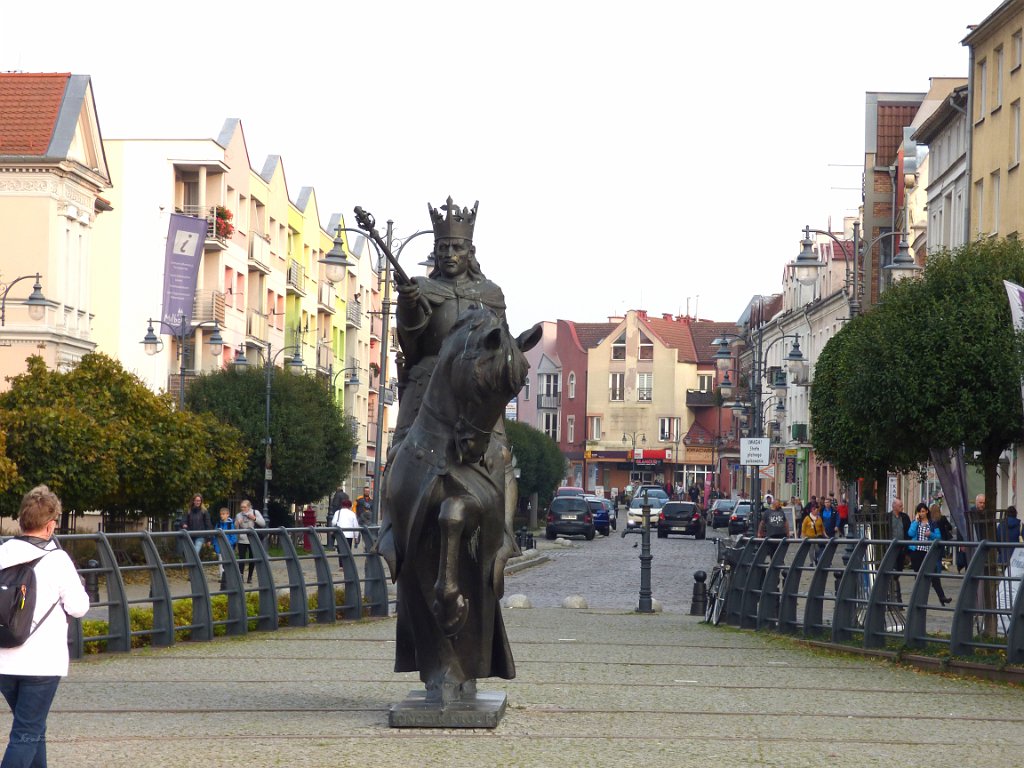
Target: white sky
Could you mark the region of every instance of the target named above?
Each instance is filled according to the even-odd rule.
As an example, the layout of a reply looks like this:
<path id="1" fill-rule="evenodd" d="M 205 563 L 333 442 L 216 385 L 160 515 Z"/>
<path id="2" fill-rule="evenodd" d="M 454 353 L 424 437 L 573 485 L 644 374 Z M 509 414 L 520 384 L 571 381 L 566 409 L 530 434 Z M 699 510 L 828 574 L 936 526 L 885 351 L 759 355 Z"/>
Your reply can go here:
<path id="1" fill-rule="evenodd" d="M 754 294 L 779 291 L 784 264 L 797 255 L 803 225 L 822 228 L 857 210 L 863 160 L 865 91 L 928 91 L 930 77 L 967 77 L 967 51 L 960 40 L 1002 0 L 861 0 L 855 4 L 823 0 L 693 2 L 521 0 L 515 3 L 316 0 L 293 4 L 181 0 L 165 5 L 112 0 L 95 7 L 56 0 L 43 13 L 32 3 L 5 4 L 0 70 L 90 74 L 104 138 L 215 138 L 226 117 L 241 118 L 253 166 L 259 171 L 268 153 L 281 155 L 293 200 L 303 186 L 315 187 L 323 223 L 337 211 L 354 227 L 353 206 L 372 211 L 380 227 L 391 217 L 400 236 L 428 226 L 427 201 L 439 206 L 450 193 L 460 206 L 481 200 L 475 242 L 484 273 L 504 288 L 514 333 L 539 320 L 599 321 L 632 308 L 734 321 Z M 410 245 L 401 261 L 412 274 L 431 247 L 427 236 Z"/>

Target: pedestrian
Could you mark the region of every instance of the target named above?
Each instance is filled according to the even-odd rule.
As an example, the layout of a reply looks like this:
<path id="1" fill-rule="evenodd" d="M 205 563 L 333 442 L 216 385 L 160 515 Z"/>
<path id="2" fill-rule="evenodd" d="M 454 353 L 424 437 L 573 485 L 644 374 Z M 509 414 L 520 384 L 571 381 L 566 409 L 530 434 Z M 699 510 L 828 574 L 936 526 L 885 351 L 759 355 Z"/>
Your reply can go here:
<path id="1" fill-rule="evenodd" d="M 849 512 L 849 507 L 846 495 L 845 494 L 841 494 L 837 507 L 837 511 L 839 516 L 839 521 L 840 527 L 844 536 L 850 536 L 851 532 L 848 530 Z"/>
<path id="2" fill-rule="evenodd" d="M 938 529 L 940 533 L 940 539 L 944 541 L 952 541 L 955 537 L 954 529 L 949 519 L 942 515 L 940 503 L 935 502 L 930 505 L 929 510 L 929 521 L 933 529 Z M 946 546 L 941 546 L 942 551 L 939 561 L 938 569 L 940 571 L 944 569 L 943 561 L 948 550 Z"/>
<path id="3" fill-rule="evenodd" d="M 356 499 L 355 506 L 356 515 L 361 526 L 370 526 L 372 523 L 372 518 L 373 500 L 368 486 L 364 486 L 362 494 Z"/>
<path id="4" fill-rule="evenodd" d="M 341 537 L 346 540 L 350 553 L 360 544 L 360 525 L 356 515 L 353 511 L 351 501 L 346 498 L 341 501 L 340 506 L 332 515 L 331 525 L 341 530 L 342 536 L 336 538 L 336 545 L 339 556 L 339 567 L 344 568 L 344 554 L 341 543 Z"/>
<path id="5" fill-rule="evenodd" d="M 215 536 L 213 540 L 213 547 L 218 556 L 219 561 L 220 587 L 222 590 L 226 588 L 226 575 L 224 565 L 224 553 L 221 546 L 221 536 Z M 235 524 L 227 507 L 222 507 L 219 511 L 219 520 L 216 525 L 217 529 L 228 531 L 235 531 Z M 237 534 L 226 534 L 225 538 L 228 546 L 234 554 L 238 537 Z"/>
<path id="6" fill-rule="evenodd" d="M 0 689 L 11 710 L 13 717 L 9 740 L 1 765 L 7 767 L 45 768 L 47 764 L 45 735 L 47 717 L 61 677 L 67 676 L 69 668 L 68 633 L 67 616 L 83 617 L 89 609 L 89 598 L 70 558 L 52 538 L 61 516 L 61 501 L 44 484 L 31 489 L 22 499 L 18 516 L 21 535 L 0 545 L 0 569 L 38 559 L 34 569 L 36 584 L 34 631 L 21 646 L 0 649 Z"/>
<path id="7" fill-rule="evenodd" d="M 890 520 L 891 534 L 893 540 L 905 540 L 909 538 L 910 518 L 904 511 L 904 505 L 902 499 L 894 499 L 892 503 Z M 901 573 L 909 561 L 909 554 L 905 548 L 901 548 L 897 555 L 894 570 Z M 898 575 L 894 575 L 893 580 L 895 601 L 902 602 L 900 583 Z"/>
<path id="8" fill-rule="evenodd" d="M 801 535 L 805 538 L 825 538 L 825 532 L 824 525 L 817 506 L 816 502 L 811 505 L 807 517 L 805 517 L 801 526 Z M 812 550 L 812 565 L 816 565 L 823 549 L 823 545 L 815 545 Z"/>
<path id="9" fill-rule="evenodd" d="M 758 538 L 768 539 L 767 550 L 770 556 L 774 555 L 781 541 L 790 536 L 789 523 L 780 501 L 775 501 L 769 509 L 762 517 L 757 534 Z"/>
<path id="10" fill-rule="evenodd" d="M 832 502 L 832 498 L 825 498 L 823 507 L 821 511 L 821 516 L 826 536 L 829 538 L 833 538 L 840 533 L 839 515 Z"/>
<path id="11" fill-rule="evenodd" d="M 260 511 L 252 508 L 251 503 L 248 499 L 243 499 L 240 505 L 240 510 L 235 520 L 235 528 L 242 530 L 251 530 L 266 527 L 266 522 Z M 251 583 L 255 564 L 253 556 L 253 548 L 249 537 L 257 535 L 253 534 L 240 533 L 238 544 L 239 566 L 240 575 L 247 560 L 248 562 L 248 569 L 247 583 Z"/>
<path id="12" fill-rule="evenodd" d="M 1018 517 L 1018 512 L 1013 505 L 1007 507 L 1004 518 L 997 527 L 997 541 L 1018 544 L 1021 540 L 1021 522 Z M 998 562 L 1004 565 L 1010 563 L 1015 547 L 1008 547 L 998 549 Z"/>
<path id="13" fill-rule="evenodd" d="M 190 508 L 184 519 L 182 525 L 182 529 L 189 531 L 210 531 L 213 527 L 209 513 L 203 503 L 203 499 L 202 495 L 197 493 L 193 496 Z M 206 542 L 206 536 L 194 536 L 192 540 L 197 553 L 199 553 Z"/>
<path id="14" fill-rule="evenodd" d="M 932 542 L 941 539 L 941 531 L 937 528 L 933 529 L 929 520 L 930 513 L 927 505 L 922 502 L 915 507 L 915 517 L 908 528 L 908 537 L 915 542 L 909 546 L 911 564 L 915 572 L 919 572 Z M 949 603 L 953 600 L 945 595 L 941 581 L 938 576 L 930 576 L 931 585 L 943 606 Z"/>

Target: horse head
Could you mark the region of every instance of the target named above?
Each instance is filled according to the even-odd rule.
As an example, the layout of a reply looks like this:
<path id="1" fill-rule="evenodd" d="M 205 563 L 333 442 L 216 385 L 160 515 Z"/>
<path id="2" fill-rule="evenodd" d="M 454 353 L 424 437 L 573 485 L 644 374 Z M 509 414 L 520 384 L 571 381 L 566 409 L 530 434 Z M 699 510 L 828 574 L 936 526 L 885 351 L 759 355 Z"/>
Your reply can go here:
<path id="1" fill-rule="evenodd" d="M 482 459 L 490 443 L 491 430 L 503 413 L 506 405 L 523 387 L 530 367 L 523 353 L 533 347 L 541 337 L 541 328 L 539 324 L 516 338 L 512 337 L 504 321 L 488 308 L 467 310 L 460 316 L 443 343 L 425 402 L 429 399 L 432 407 L 441 409 L 430 391 L 443 383 L 447 391 L 441 398 L 454 426 L 456 455 L 459 462 L 472 463 Z"/>

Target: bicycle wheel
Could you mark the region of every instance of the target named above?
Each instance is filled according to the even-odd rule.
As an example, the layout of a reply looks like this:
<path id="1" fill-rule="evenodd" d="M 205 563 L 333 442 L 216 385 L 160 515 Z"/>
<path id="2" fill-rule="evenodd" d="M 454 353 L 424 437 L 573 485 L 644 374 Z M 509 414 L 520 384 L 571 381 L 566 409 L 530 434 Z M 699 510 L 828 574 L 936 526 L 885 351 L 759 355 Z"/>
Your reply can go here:
<path id="1" fill-rule="evenodd" d="M 731 581 L 731 574 L 728 573 L 723 576 L 712 611 L 711 624 L 718 626 L 722 619 L 729 590 Z"/>
<path id="2" fill-rule="evenodd" d="M 705 623 L 712 623 L 713 612 L 717 599 L 721 585 L 724 571 L 719 565 L 713 569 L 707 589 L 706 601 L 705 618 Z"/>

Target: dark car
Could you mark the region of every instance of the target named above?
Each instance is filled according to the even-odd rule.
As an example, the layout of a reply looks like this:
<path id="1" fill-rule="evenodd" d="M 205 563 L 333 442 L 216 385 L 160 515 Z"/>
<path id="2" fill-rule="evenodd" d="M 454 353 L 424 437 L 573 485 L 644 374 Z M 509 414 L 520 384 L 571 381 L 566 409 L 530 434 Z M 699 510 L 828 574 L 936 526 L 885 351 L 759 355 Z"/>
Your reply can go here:
<path id="1" fill-rule="evenodd" d="M 585 498 L 591 510 L 596 531 L 605 536 L 610 535 L 610 531 L 617 527 L 617 515 L 613 510 L 610 502 L 602 497 L 594 496 L 586 496 Z"/>
<path id="2" fill-rule="evenodd" d="M 710 513 L 710 521 L 712 528 L 716 530 L 721 527 L 727 527 L 731 516 L 736 506 L 737 502 L 731 499 L 717 499 L 713 503 Z"/>
<path id="3" fill-rule="evenodd" d="M 672 534 L 693 536 L 697 539 L 704 539 L 706 535 L 706 523 L 700 506 L 693 502 L 669 501 L 661 507 L 658 515 L 657 532 L 658 538 L 665 538 Z"/>
<path id="4" fill-rule="evenodd" d="M 558 487 L 554 495 L 557 497 L 564 496 L 582 496 L 586 495 L 586 491 L 582 487 L 572 486 L 563 486 Z"/>
<path id="5" fill-rule="evenodd" d="M 747 533 L 747 528 L 751 507 L 750 502 L 742 501 L 736 504 L 730 517 L 728 525 L 728 529 L 729 535 L 741 535 Z"/>
<path id="6" fill-rule="evenodd" d="M 592 540 L 595 536 L 595 528 L 593 514 L 587 500 L 582 496 L 558 496 L 553 499 L 548 509 L 546 528 L 546 538 L 550 540 L 559 535 L 582 535 L 588 540 Z"/>

